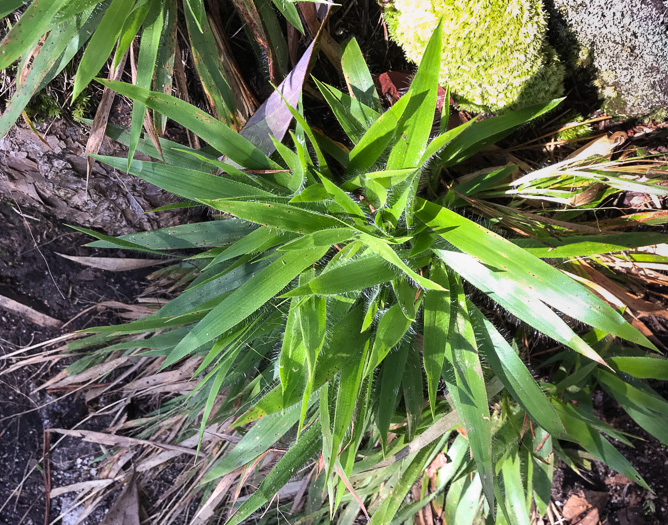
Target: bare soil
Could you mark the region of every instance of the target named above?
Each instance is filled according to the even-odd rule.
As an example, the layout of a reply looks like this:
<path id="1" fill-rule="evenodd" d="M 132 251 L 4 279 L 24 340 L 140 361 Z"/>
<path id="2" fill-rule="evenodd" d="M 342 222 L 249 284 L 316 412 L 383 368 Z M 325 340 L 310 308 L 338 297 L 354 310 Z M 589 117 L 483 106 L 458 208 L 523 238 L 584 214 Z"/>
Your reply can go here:
<path id="1" fill-rule="evenodd" d="M 130 304 L 143 288 L 142 281 L 148 270 L 116 273 L 87 268 L 61 257 L 57 253 L 72 255 L 93 255 L 96 251 L 82 246 L 91 239 L 32 209 L 16 207 L 16 203 L 0 202 L 0 222 L 2 229 L 0 240 L 0 294 L 66 323 L 88 309 L 64 329 L 46 328 L 5 310 L 0 310 L 0 359 L 22 348 L 57 337 L 64 333 L 98 324 L 122 322 L 112 311 L 89 308 L 106 299 Z M 11 359 L 2 359 L 0 363 L 0 474 L 0 524 L 9 525 L 45 523 L 45 484 L 55 487 L 89 479 L 94 475 L 91 459 L 100 454 L 100 448 L 71 438 L 63 439 L 51 452 L 47 462 L 44 457 L 48 439 L 52 445 L 59 441 L 60 435 L 44 432 L 49 428 L 71 428 L 85 421 L 83 428 L 100 431 L 105 425 L 105 421 L 94 420 L 86 421 L 88 410 L 81 396 L 35 391 L 44 380 L 61 370 L 67 363 L 57 363 L 54 367 L 48 362 L 2 374 L 15 362 Z M 66 505 L 69 498 L 59 498 L 51 503 L 50 515 L 53 519 Z M 104 256 L 123 256 L 128 255 L 105 251 Z"/>

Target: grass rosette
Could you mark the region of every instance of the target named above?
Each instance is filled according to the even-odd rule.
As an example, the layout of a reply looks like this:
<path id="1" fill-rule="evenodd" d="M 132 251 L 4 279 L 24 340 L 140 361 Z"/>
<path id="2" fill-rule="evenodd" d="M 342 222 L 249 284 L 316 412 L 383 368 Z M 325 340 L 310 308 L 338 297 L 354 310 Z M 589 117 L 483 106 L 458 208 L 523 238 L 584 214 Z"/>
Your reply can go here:
<path id="1" fill-rule="evenodd" d="M 440 24 L 432 36 L 408 93 L 384 112 L 356 41 L 345 46 L 342 65 L 350 92 L 315 81 L 353 145 L 346 148 L 314 130 L 297 110 L 289 108 L 297 123 L 290 148 L 274 138 L 272 151 L 259 149 L 242 135 L 180 100 L 136 86 L 104 81 L 105 85 L 184 125 L 211 145 L 200 152 L 162 141 L 166 163 L 131 160 L 130 172 L 185 199 L 183 206 L 206 205 L 232 218 L 113 238 L 100 235 L 94 245 L 176 255 L 180 249 L 198 247 L 205 251 L 182 258 L 186 290 L 149 317 L 124 325 L 97 328 L 78 348 L 116 341 L 89 356 L 80 370 L 120 354 L 128 364 L 141 357 L 157 358 L 154 373 L 197 378 L 176 391 L 185 392 L 138 425 L 141 439 L 162 433 L 169 420 L 172 442 L 202 450 L 194 465 L 181 473 L 192 495 L 205 488 L 199 517 L 210 516 L 222 500 L 236 504 L 228 523 L 242 523 L 254 516 L 295 476 L 309 477 L 302 519 L 352 521 L 362 511 L 374 524 L 406 519 L 446 491 L 444 515 L 449 523 L 495 516 L 498 523 L 529 523 L 532 511 L 546 513 L 555 457 L 577 466 L 569 447 L 576 445 L 644 487 L 646 482 L 602 434 L 628 443 L 627 438 L 592 415 L 589 392 L 597 381 L 655 436 L 665 441 L 668 404 L 643 381 L 647 378 L 667 379 L 666 361 L 652 354 L 653 344 L 588 287 L 560 268 L 571 258 L 658 244 L 656 236 L 581 238 L 582 230 L 566 231 L 565 249 L 549 234 L 542 239 L 504 238 L 498 232 L 526 230 L 527 221 L 499 209 L 493 231 L 456 211 L 506 178 L 516 167 L 495 171 L 430 201 L 430 178 L 440 168 L 455 165 L 556 106 L 556 101 L 478 122 L 472 121 L 431 138 L 443 38 Z M 470 300 L 471 286 L 533 329 L 564 345 L 552 382 L 538 384 L 519 355 L 516 341 L 508 342 L 487 315 L 487 308 Z M 430 467 L 433 486 L 429 494 L 406 503 L 406 496 Z M 241 500 L 238 487 L 252 479 L 260 485 Z M 576 333 L 563 314 L 592 328 L 590 333 Z M 160 154 L 144 141 L 138 146 L 158 160 Z M 122 169 L 128 160 L 96 157 Z M 447 453 L 450 462 L 437 468 L 440 453 Z M 305 496 L 295 493 L 295 511 Z"/>

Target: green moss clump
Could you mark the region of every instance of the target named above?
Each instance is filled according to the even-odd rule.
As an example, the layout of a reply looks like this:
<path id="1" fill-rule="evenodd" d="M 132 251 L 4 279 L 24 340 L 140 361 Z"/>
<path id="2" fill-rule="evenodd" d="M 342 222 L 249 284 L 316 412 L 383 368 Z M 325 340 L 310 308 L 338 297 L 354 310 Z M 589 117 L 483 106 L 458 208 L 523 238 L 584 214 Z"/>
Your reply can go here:
<path id="1" fill-rule="evenodd" d="M 30 119 L 36 122 L 43 122 L 49 119 L 60 117 L 62 113 L 62 110 L 56 98 L 52 95 L 46 92 L 42 92 L 32 99 L 26 109 L 26 113 Z"/>
<path id="2" fill-rule="evenodd" d="M 590 124 L 582 124 L 584 125 L 572 127 L 558 133 L 557 135 L 557 139 L 566 141 L 579 139 L 588 137 L 593 134 L 593 129 Z M 561 120 L 561 124 L 565 125 L 575 123 L 580 123 L 585 121 L 582 115 L 576 114 Z"/>
<path id="3" fill-rule="evenodd" d="M 546 22 L 541 0 L 394 0 L 385 8 L 385 17 L 391 37 L 401 46 L 409 60 L 418 63 L 439 20 L 443 19 L 444 37 L 440 75 L 440 83 L 449 85 L 461 107 L 474 111 L 501 111 L 523 107 L 556 98 L 562 94 L 564 70 L 554 51 L 545 40 Z"/>

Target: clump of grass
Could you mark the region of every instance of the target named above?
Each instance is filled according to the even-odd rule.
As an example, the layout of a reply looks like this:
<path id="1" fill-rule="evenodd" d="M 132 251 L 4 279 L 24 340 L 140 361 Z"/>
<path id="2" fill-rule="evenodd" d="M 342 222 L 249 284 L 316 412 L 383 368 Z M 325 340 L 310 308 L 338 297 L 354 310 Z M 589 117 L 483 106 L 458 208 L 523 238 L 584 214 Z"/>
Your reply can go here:
<path id="1" fill-rule="evenodd" d="M 466 508 L 480 519 L 504 516 L 511 523 L 528 523 L 533 509 L 544 515 L 549 504 L 551 476 L 557 457 L 575 467 L 584 466 L 577 446 L 646 488 L 643 478 L 598 431 L 602 428 L 617 440 L 627 438 L 593 417 L 590 392 L 598 383 L 653 435 L 666 440 L 661 417 L 668 413 L 668 404 L 644 382 L 648 376 L 665 379 L 665 359 L 654 355 L 655 346 L 616 311 L 625 295 L 607 290 L 600 269 L 615 270 L 614 253 L 645 257 L 643 249 L 664 241 L 654 232 L 627 234 L 560 217 L 560 209 L 525 206 L 531 199 L 573 208 L 595 205 L 586 186 L 602 185 L 614 192 L 630 187 L 665 194 L 665 187 L 612 174 L 603 166 L 582 160 L 512 179 L 516 166 L 493 167 L 452 186 L 447 195 L 432 194 L 428 183 L 444 168 L 458 164 L 517 127 L 557 106 L 558 101 L 446 130 L 431 140 L 438 85 L 436 71 L 442 39 L 438 28 L 407 94 L 384 112 L 357 44 L 352 40 L 344 50 L 343 71 L 351 82 L 349 94 L 315 81 L 352 144 L 342 147 L 313 130 L 298 111 L 289 107 L 312 150 L 293 134 L 292 148 L 276 140 L 261 147 L 179 99 L 116 82 L 103 83 L 196 131 L 217 152 L 197 151 L 162 140 L 162 154 L 143 143 L 142 150 L 158 162 L 131 161 L 130 172 L 189 201 L 224 213 L 230 218 L 125 236 L 117 240 L 96 233 L 95 247 L 123 247 L 182 258 L 174 268 L 185 290 L 148 316 L 125 325 L 90 329 L 96 333 L 70 347 L 87 355 L 77 371 L 90 380 L 92 366 L 115 362 L 115 368 L 128 370 L 144 358 L 140 375 L 128 384 L 108 379 L 118 393 L 178 392 L 151 415 L 123 426 L 137 438 L 171 443 L 200 454 L 179 475 L 179 504 L 186 504 L 203 494 L 200 513 L 213 519 L 218 505 L 235 525 L 259 517 L 274 495 L 296 475 L 307 492 L 291 492 L 290 512 L 304 520 L 333 518 L 347 524 L 366 512 L 379 524 L 407 518 L 438 495 L 447 492 L 449 523 Z M 524 323 L 519 334 L 536 333 L 560 343 L 547 382 L 538 382 L 520 356 L 531 356 L 533 335 L 508 343 L 495 322 L 499 307 Z M 428 498 L 405 499 L 430 468 L 436 473 Z M 630 387 L 653 407 L 641 410 L 627 395 Z M 127 167 L 127 159 L 97 157 L 115 168 Z M 476 288 L 495 308 L 477 303 L 469 287 Z M 173 518 L 180 509 L 170 503 L 157 514 Z M 482 216 L 494 224 L 494 231 L 466 217 Z M 258 489 L 247 492 L 222 489 L 250 484 Z M 529 472 L 540 472 L 541 485 L 530 485 Z M 582 324 L 569 324 L 555 310 Z M 441 452 L 451 460 L 438 467 Z M 278 521 L 271 511 L 264 520 Z"/>

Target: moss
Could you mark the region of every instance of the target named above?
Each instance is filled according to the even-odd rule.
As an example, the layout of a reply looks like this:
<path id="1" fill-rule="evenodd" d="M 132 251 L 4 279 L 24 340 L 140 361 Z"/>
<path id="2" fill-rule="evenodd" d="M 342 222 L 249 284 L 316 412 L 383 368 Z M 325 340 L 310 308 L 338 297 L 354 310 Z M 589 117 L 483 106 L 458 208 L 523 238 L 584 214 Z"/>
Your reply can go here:
<path id="1" fill-rule="evenodd" d="M 563 68 L 554 51 L 545 40 L 546 22 L 541 0 L 394 0 L 386 7 L 385 16 L 391 36 L 401 46 L 409 60 L 418 63 L 439 19 L 443 18 L 444 36 L 440 77 L 441 84 L 449 84 L 461 107 L 477 111 L 501 111 L 547 101 L 563 93 Z"/>
<path id="2" fill-rule="evenodd" d="M 32 99 L 26 108 L 26 112 L 30 119 L 36 122 L 42 122 L 48 119 L 59 117 L 62 113 L 62 109 L 54 96 L 46 92 L 42 92 Z"/>
<path id="3" fill-rule="evenodd" d="M 593 132 L 591 125 L 588 124 L 570 128 L 557 134 L 557 139 L 567 141 L 591 136 Z M 561 124 L 565 125 L 567 124 L 584 122 L 584 118 L 579 114 L 575 114 L 561 120 Z"/>
<path id="4" fill-rule="evenodd" d="M 655 122 L 663 122 L 668 121 L 668 110 L 663 108 L 659 108 L 649 113 L 643 121 L 644 123 Z"/>
<path id="5" fill-rule="evenodd" d="M 81 119 L 87 116 L 90 112 L 91 107 L 91 102 L 92 98 L 90 93 L 89 88 L 86 88 L 77 98 L 72 109 L 72 115 L 76 120 Z"/>

